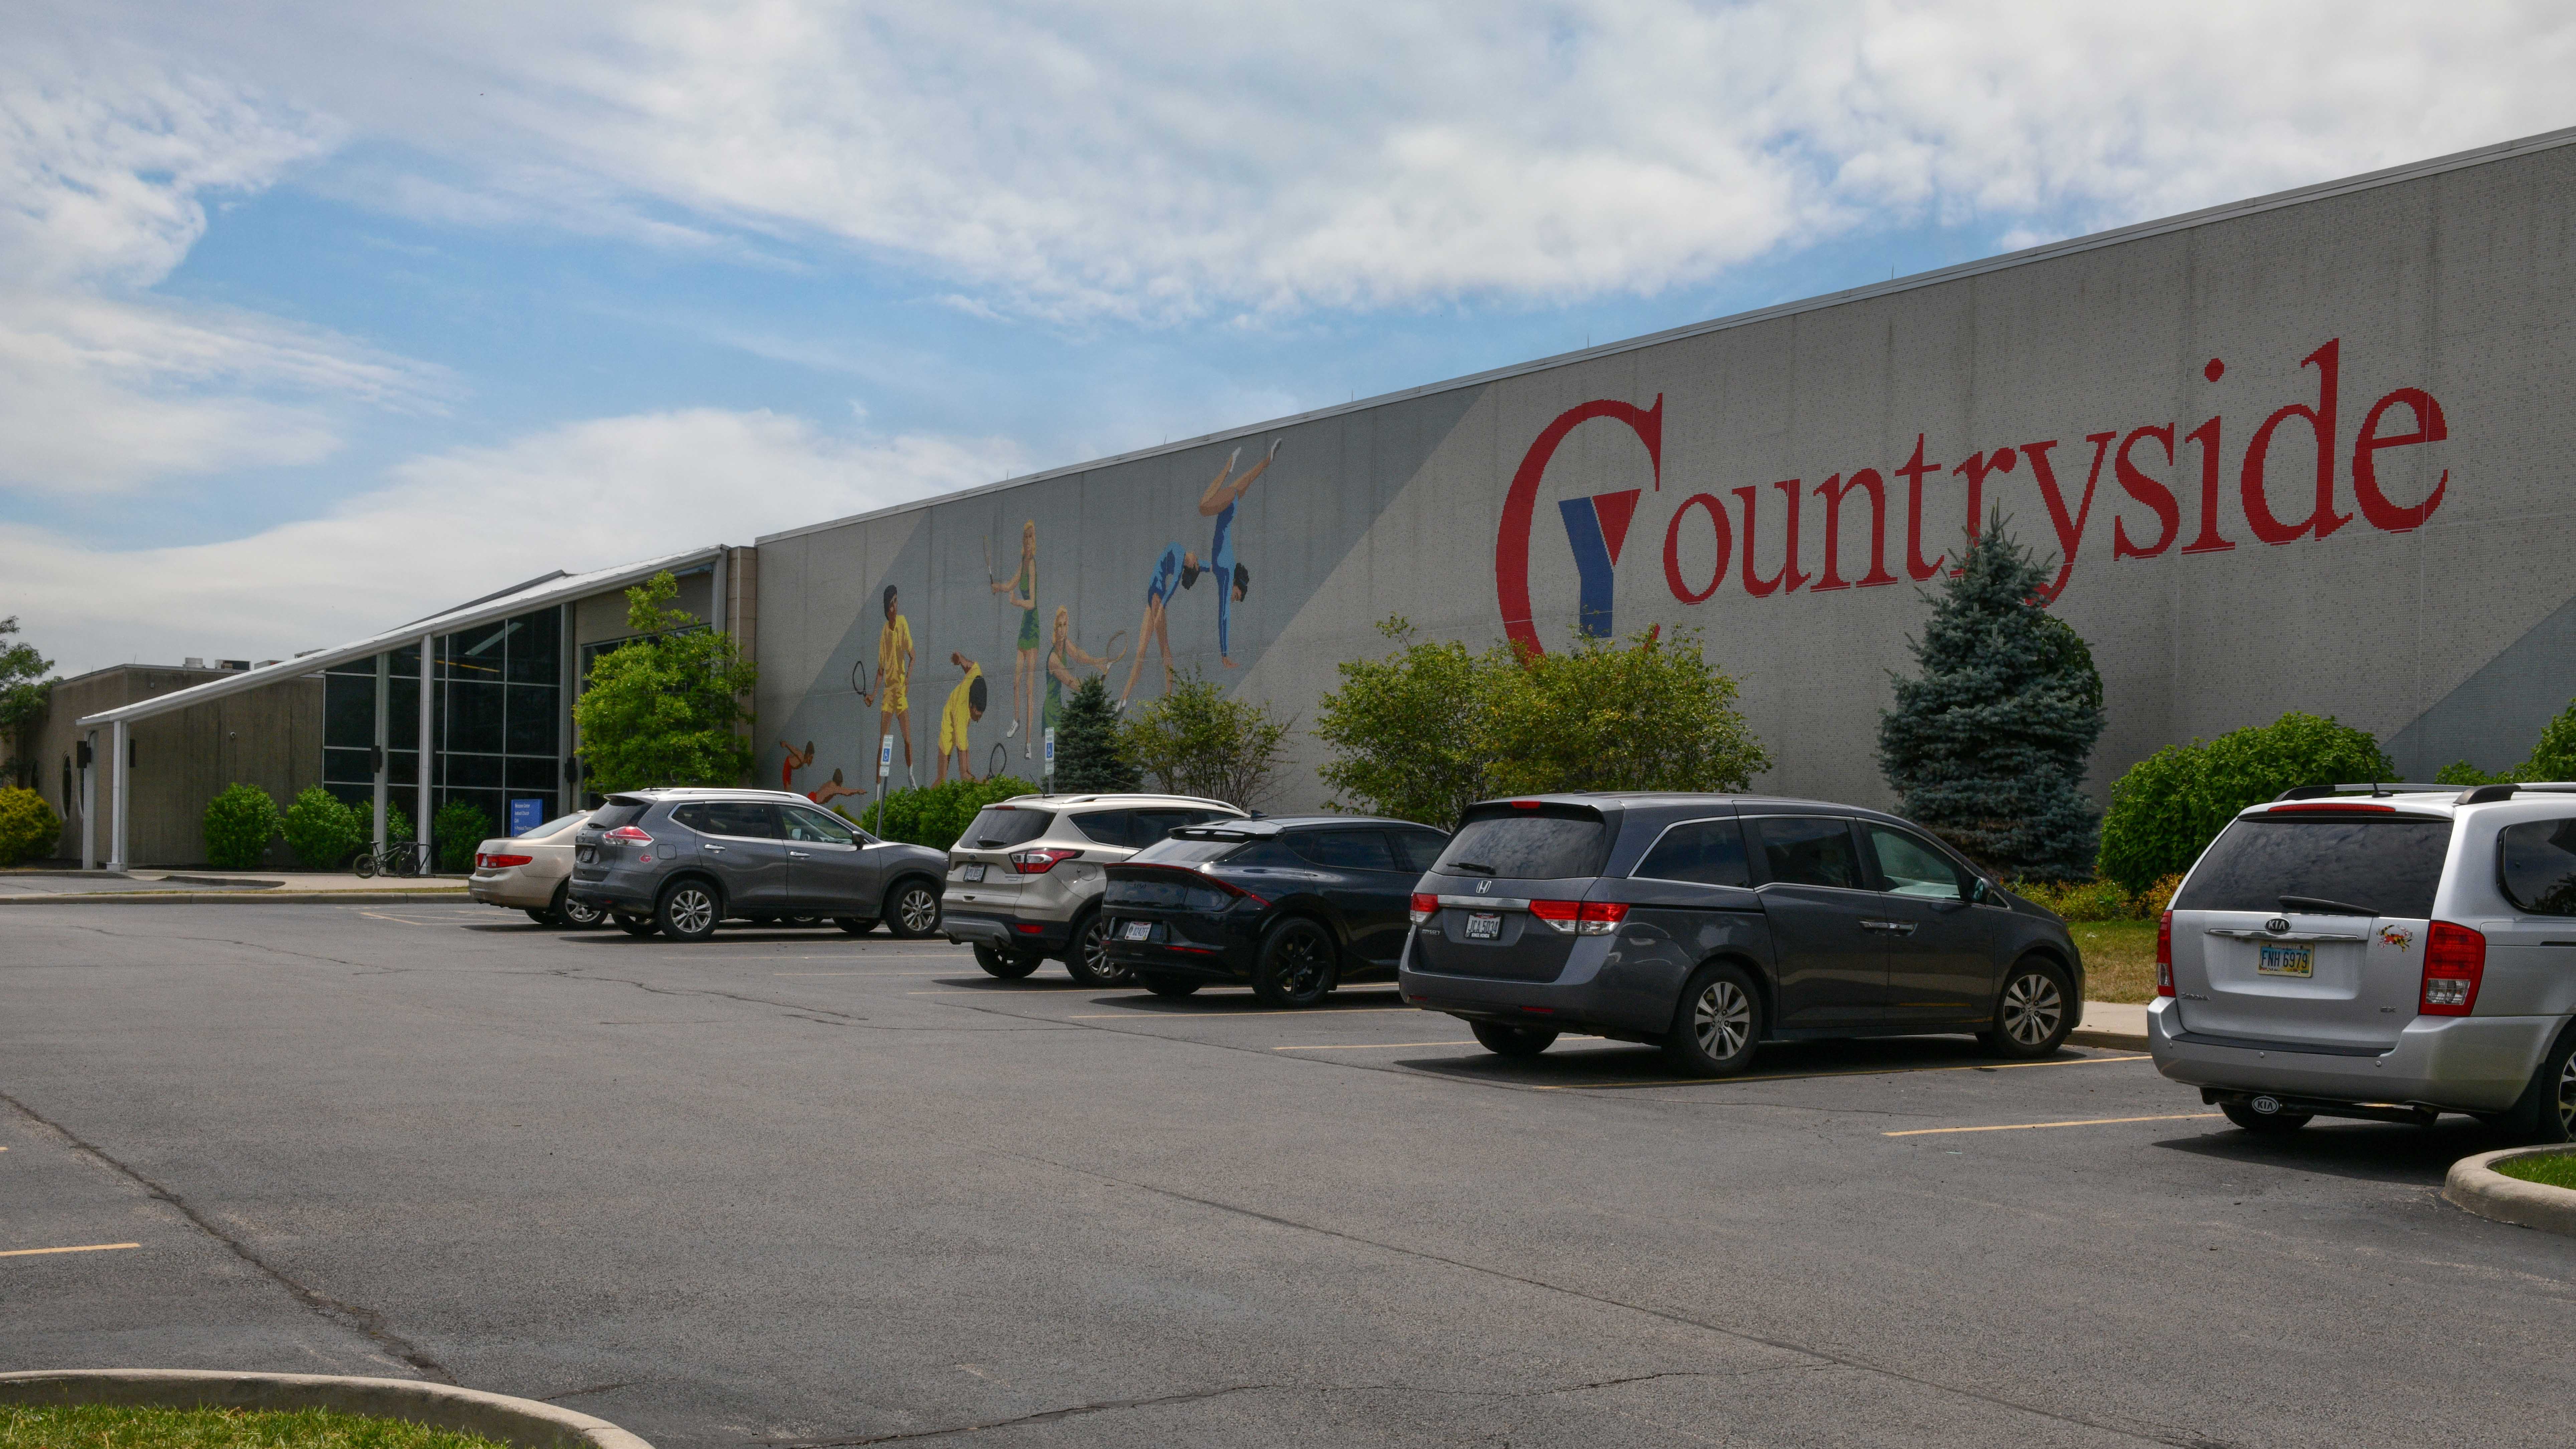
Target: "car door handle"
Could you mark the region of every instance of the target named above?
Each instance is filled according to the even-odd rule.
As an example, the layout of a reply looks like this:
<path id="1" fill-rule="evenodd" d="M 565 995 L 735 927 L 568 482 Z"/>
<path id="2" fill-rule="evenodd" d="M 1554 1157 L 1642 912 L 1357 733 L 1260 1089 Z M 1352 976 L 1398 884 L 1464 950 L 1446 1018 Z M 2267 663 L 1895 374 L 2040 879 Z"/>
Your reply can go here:
<path id="1" fill-rule="evenodd" d="M 786 853 L 791 860 L 802 860 L 811 858 L 808 852 L 790 850 Z"/>
<path id="2" fill-rule="evenodd" d="M 1859 923 L 1863 929 L 1898 935 L 1911 935 L 1917 928 L 1916 923 L 1903 922 L 1890 920 L 1877 920 L 1863 919 Z"/>
<path id="3" fill-rule="evenodd" d="M 724 854 L 727 848 L 720 845 L 708 844 L 701 847 L 703 852 L 711 854 Z"/>

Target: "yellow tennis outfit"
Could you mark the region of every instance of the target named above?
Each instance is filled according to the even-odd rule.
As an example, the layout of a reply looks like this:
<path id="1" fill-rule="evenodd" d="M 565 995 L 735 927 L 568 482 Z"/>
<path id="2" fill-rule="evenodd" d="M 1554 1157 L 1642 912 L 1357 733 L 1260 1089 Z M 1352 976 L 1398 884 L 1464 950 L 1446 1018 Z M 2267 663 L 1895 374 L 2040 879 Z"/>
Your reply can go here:
<path id="1" fill-rule="evenodd" d="M 972 721 L 970 694 L 972 684 L 982 677 L 979 665 L 967 669 L 964 677 L 948 696 L 941 718 L 939 746 L 941 754 L 968 749 L 968 728 Z"/>
<path id="2" fill-rule="evenodd" d="M 908 710 L 908 668 L 913 652 L 913 642 L 907 619 L 899 613 L 881 629 L 878 662 L 882 691 L 879 707 L 887 711 L 900 713 Z"/>

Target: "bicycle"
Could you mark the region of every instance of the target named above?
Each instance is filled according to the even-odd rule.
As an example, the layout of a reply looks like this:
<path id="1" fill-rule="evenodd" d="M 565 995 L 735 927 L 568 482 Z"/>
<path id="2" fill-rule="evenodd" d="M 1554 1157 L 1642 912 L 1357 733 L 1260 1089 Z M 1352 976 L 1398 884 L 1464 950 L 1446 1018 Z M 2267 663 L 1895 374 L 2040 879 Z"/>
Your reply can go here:
<path id="1" fill-rule="evenodd" d="M 351 869 L 358 878 L 371 878 L 379 874 L 390 876 L 427 876 L 430 872 L 427 848 L 416 841 L 399 840 L 361 847 L 352 858 Z"/>

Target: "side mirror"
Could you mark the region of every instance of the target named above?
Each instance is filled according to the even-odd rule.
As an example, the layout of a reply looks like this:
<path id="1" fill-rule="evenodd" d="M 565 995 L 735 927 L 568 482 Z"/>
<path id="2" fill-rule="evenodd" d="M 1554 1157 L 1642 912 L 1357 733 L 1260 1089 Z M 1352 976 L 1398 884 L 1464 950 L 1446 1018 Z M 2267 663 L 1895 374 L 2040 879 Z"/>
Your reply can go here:
<path id="1" fill-rule="evenodd" d="M 1981 904 L 2001 903 L 2002 898 L 2000 889 L 1992 881 L 1980 876 L 1971 891 L 1970 899 L 1972 903 Z"/>

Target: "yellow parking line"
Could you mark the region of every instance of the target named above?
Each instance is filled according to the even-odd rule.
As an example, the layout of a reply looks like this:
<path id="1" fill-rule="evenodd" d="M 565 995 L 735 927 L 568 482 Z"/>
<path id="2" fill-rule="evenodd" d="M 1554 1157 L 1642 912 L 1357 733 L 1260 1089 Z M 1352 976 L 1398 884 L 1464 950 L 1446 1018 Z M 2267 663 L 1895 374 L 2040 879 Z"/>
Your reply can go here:
<path id="1" fill-rule="evenodd" d="M 92 1252 L 139 1248 L 140 1243 L 118 1243 L 0 1251 L 0 1257 L 26 1256 Z"/>
<path id="2" fill-rule="evenodd" d="M 2201 1113 L 2097 1119 L 1909 1130 L 1882 1133 L 1889 1137 L 1988 1132 L 2091 1125 L 2108 1125 L 2129 1123 L 2198 1120 L 2219 1117 L 2222 1113 Z"/>
<path id="3" fill-rule="evenodd" d="M 1702 1079 L 1669 1079 L 1597 1083 L 1528 1084 L 1535 1090 L 1576 1090 L 1734 1083 L 1860 1076 L 1872 1076 L 1968 1070 L 1997 1070 L 2031 1067 L 2056 1067 L 2150 1060 L 2143 1055 L 2087 1058 L 2059 1061 L 1972 1064 L 1928 1067 L 1897 1067 L 1843 1071 L 1786 1073 Z"/>

